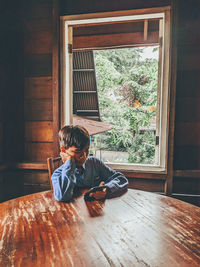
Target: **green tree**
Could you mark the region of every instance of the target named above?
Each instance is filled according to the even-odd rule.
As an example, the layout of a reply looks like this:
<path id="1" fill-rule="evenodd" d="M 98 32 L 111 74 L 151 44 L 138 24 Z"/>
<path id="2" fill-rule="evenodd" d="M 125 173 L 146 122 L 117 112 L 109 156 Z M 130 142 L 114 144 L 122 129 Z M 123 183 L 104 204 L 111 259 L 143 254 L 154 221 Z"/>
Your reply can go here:
<path id="1" fill-rule="evenodd" d="M 146 132 L 142 136 L 140 133 L 140 127 L 150 126 L 150 118 L 154 118 L 156 113 L 157 91 L 158 61 L 154 59 L 141 60 L 141 56 L 144 48 L 125 48 L 127 49 L 100 50 L 95 52 L 95 61 L 100 108 L 101 117 L 103 121 L 111 123 L 112 127 L 111 131 L 101 134 L 103 149 L 107 150 L 128 151 L 129 155 L 129 162 L 142 163 L 153 163 L 155 152 L 155 137 L 152 132 Z"/>

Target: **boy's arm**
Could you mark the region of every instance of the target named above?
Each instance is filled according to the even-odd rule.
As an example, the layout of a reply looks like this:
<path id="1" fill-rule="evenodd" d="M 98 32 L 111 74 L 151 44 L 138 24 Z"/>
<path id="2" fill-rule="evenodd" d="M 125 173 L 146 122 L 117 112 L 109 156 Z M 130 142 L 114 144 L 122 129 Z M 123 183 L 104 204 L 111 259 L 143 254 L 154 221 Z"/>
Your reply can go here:
<path id="1" fill-rule="evenodd" d="M 120 172 L 116 172 L 108 178 L 105 182 L 105 186 L 107 186 L 107 195 L 105 195 L 109 198 L 118 196 L 122 193 L 126 191 L 128 186 L 128 181 L 126 177 L 122 174 Z"/>
<path id="2" fill-rule="evenodd" d="M 51 178 L 52 182 L 53 189 L 55 198 L 59 201 L 70 201 L 73 195 L 73 191 L 75 186 L 76 181 L 75 172 L 76 165 L 75 167 L 75 162 L 71 160 L 66 160 L 64 164 L 54 171 Z"/>
<path id="3" fill-rule="evenodd" d="M 107 188 L 106 197 L 110 198 L 119 195 L 123 192 L 125 192 L 128 186 L 128 181 L 126 177 L 121 173 L 114 170 L 103 163 L 102 161 L 98 160 L 100 175 L 102 179 L 105 183 L 104 185 L 108 187 Z"/>

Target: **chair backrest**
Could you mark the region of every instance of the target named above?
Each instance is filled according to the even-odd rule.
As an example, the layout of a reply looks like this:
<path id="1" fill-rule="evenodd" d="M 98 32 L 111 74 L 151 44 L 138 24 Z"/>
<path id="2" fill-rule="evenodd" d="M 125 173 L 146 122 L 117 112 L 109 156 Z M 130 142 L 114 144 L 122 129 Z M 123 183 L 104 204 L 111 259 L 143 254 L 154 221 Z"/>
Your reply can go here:
<path id="1" fill-rule="evenodd" d="M 61 164 L 62 166 L 62 161 L 61 157 L 55 157 L 57 158 L 49 157 L 51 158 L 47 158 L 47 164 L 48 170 L 49 180 L 51 188 L 52 191 L 53 189 L 52 184 L 51 177 L 55 169 L 57 169 Z"/>

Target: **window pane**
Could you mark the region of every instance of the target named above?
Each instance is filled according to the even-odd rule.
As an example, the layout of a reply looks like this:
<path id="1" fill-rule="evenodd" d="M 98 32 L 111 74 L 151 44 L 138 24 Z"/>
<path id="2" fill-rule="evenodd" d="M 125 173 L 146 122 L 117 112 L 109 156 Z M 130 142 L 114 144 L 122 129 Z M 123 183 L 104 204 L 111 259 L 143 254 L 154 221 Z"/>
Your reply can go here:
<path id="1" fill-rule="evenodd" d="M 95 155 L 106 162 L 126 163 L 155 164 L 156 158 L 156 130 L 157 93 L 158 81 L 158 60 L 159 46 L 152 46 L 150 47 L 128 48 L 98 50 L 94 52 L 95 65 L 100 112 L 101 121 L 111 124 L 111 130 L 92 137 L 92 142 L 91 146 Z"/>

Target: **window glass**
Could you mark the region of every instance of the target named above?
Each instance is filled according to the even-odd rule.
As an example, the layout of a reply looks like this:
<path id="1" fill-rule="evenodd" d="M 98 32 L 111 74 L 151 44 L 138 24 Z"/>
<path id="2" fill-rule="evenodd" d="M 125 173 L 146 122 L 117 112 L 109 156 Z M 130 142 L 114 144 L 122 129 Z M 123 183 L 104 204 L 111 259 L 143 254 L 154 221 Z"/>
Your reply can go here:
<path id="1" fill-rule="evenodd" d="M 151 46 L 147 47 L 127 48 L 99 50 L 94 51 L 94 56 L 100 113 L 100 117 L 102 121 L 110 124 L 111 130 L 92 136 L 92 142 L 91 144 L 93 152 L 96 156 L 106 162 L 121 163 L 156 164 L 155 160 L 156 146 L 156 120 L 157 100 L 158 78 L 158 62 L 159 46 Z"/>

